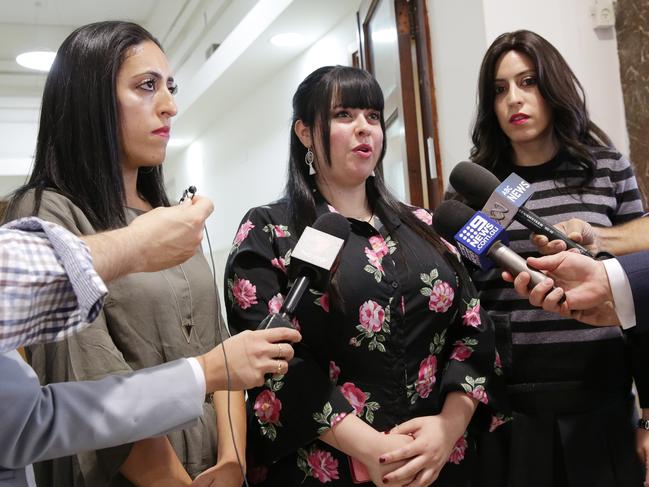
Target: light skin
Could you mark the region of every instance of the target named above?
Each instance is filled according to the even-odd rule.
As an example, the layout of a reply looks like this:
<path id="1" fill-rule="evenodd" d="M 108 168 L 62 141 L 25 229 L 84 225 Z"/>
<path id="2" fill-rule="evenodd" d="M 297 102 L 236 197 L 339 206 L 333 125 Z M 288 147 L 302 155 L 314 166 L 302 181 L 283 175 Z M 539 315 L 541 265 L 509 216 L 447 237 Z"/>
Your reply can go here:
<path id="1" fill-rule="evenodd" d="M 619 324 L 619 320 L 615 312 L 612 292 L 606 271 L 602 262 L 572 251 L 564 251 L 539 258 L 528 257 L 528 264 L 553 276 L 530 290 L 526 287 L 529 282 L 529 274 L 525 272 L 519 274 L 514 280 L 510 273 L 503 273 L 503 279 L 513 283 L 518 294 L 529 299 L 530 303 L 547 311 L 557 313 L 565 317 L 569 317 L 585 323 L 597 326 L 615 326 Z M 636 450 L 642 463 L 649 467 L 649 431 L 638 429 L 636 433 Z M 649 419 L 649 409 L 642 409 L 643 419 Z M 649 468 L 647 470 L 644 485 L 649 487 Z M 566 298 L 564 302 L 559 302 L 564 293 Z M 558 286 L 554 291 L 550 291 L 554 285 Z"/>
<path id="2" fill-rule="evenodd" d="M 144 211 L 152 210 L 151 204 L 138 193 L 136 185 L 139 168 L 152 168 L 161 164 L 165 158 L 172 118 L 178 113 L 173 97 L 176 87 L 167 58 L 155 43 L 147 41 L 129 48 L 117 75 L 116 90 L 120 128 L 121 155 L 120 160 L 127 206 Z M 138 487 L 157 485 L 190 485 L 191 480 L 172 449 L 167 437 L 156 437 L 136 443 L 121 469 L 122 474 Z M 236 459 L 229 456 L 230 450 L 226 450 L 219 458 L 215 468 L 207 475 L 213 475 Z M 243 392 L 231 393 L 231 409 L 245 411 Z M 232 418 L 235 431 L 245 431 L 245 421 L 242 414 L 235 413 Z M 215 406 L 226 404 L 226 392 L 216 392 Z M 230 484 L 222 481 L 222 485 L 240 485 L 233 478 Z M 219 437 L 228 435 L 227 431 L 219 430 Z M 217 426 L 224 426 L 223 422 L 217 422 Z"/>
<path id="3" fill-rule="evenodd" d="M 387 434 L 379 432 L 354 415 L 348 415 L 339 423 L 321 436 L 321 440 L 360 461 L 366 466 L 372 482 L 378 485 L 392 485 L 417 487 L 429 485 L 436 477 L 448 458 L 457 439 L 463 434 L 476 407 L 474 401 L 463 394 L 452 393 L 448 396 L 442 413 L 436 416 L 420 417 L 399 425 Z M 372 215 L 365 187 L 365 183 L 379 161 L 384 136 L 380 122 L 381 113 L 377 110 L 344 107 L 334 104 L 330 112 L 330 164 L 327 164 L 321 141 L 314 137 L 310 128 L 299 120 L 295 124 L 295 132 L 304 146 L 312 149 L 315 153 L 316 185 L 324 197 L 344 216 L 367 221 Z"/>
<path id="4" fill-rule="evenodd" d="M 554 226 L 571 239 L 587 248 L 591 253 L 595 254 L 601 251 L 605 251 L 615 255 L 624 255 L 649 249 L 649 218 L 638 218 L 623 224 L 610 227 L 595 227 L 582 220 L 574 218 L 560 223 Z M 560 240 L 549 241 L 547 237 L 534 234 L 532 238 L 533 243 L 539 248 L 539 252 L 545 255 L 549 255 L 566 250 L 566 244 Z"/>
<path id="5" fill-rule="evenodd" d="M 372 214 L 365 190 L 365 182 L 377 164 L 381 153 L 383 134 L 380 123 L 380 112 L 374 109 L 363 109 L 333 106 L 330 112 L 330 139 L 331 165 L 327 164 L 323 146 L 318 139 L 313 137 L 311 129 L 300 120 L 295 123 L 295 132 L 304 146 L 312 149 L 315 154 L 314 166 L 317 172 L 315 176 L 316 185 L 325 198 L 343 215 L 361 220 L 367 220 Z"/>
<path id="6" fill-rule="evenodd" d="M 541 164 L 551 159 L 557 153 L 558 145 L 552 127 L 552 115 L 549 107 L 539 91 L 534 63 L 527 55 L 512 50 L 503 54 L 495 65 L 495 91 L 494 110 L 501 128 L 505 134 L 510 139 L 513 152 L 514 164 L 522 166 L 532 166 Z"/>

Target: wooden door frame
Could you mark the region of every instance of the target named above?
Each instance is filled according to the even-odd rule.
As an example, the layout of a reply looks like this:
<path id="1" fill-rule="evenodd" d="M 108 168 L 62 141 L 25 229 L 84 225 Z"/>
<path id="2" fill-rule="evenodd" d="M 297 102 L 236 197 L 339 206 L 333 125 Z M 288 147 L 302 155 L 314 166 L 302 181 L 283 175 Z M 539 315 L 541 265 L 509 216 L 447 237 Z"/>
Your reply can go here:
<path id="1" fill-rule="evenodd" d="M 396 20 L 397 42 L 403 113 L 401 114 L 404 126 L 406 149 L 406 163 L 410 201 L 413 205 L 432 208 L 438 205 L 443 194 L 442 169 L 438 136 L 429 24 L 425 0 L 393 0 Z M 374 73 L 370 45 L 367 41 L 369 34 L 369 24 L 380 0 L 366 0 L 361 5 L 357 14 L 361 64 L 369 73 Z M 433 142 L 433 150 L 429 151 L 427 141 L 430 137 Z M 431 172 L 431 159 L 436 173 Z M 413 41 L 415 46 L 415 58 L 413 61 Z M 422 162 L 426 172 L 422 176 Z M 427 186 L 424 190 L 423 180 Z M 416 81 L 415 71 L 418 75 Z"/>

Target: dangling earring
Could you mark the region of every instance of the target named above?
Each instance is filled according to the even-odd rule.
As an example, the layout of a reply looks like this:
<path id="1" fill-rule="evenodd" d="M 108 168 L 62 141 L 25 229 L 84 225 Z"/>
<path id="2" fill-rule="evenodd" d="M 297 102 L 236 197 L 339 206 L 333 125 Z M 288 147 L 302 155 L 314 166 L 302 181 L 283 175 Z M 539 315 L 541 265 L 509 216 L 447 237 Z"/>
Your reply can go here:
<path id="1" fill-rule="evenodd" d="M 370 174 L 371 177 L 375 177 L 375 173 L 374 169 L 373 169 Z"/>
<path id="2" fill-rule="evenodd" d="M 315 175 L 316 171 L 313 165 L 315 158 L 313 151 L 309 147 L 305 156 L 305 162 L 309 167 L 309 175 Z"/>

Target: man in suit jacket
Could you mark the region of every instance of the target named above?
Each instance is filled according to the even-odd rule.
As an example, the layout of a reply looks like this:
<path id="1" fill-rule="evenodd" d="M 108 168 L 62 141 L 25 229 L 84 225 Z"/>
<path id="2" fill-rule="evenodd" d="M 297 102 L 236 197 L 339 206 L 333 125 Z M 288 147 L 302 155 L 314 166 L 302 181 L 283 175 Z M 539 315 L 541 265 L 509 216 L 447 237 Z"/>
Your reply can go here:
<path id="1" fill-rule="evenodd" d="M 265 373 L 285 373 L 293 353 L 291 345 L 279 343 L 299 341 L 299 332 L 285 328 L 251 332 L 231 337 L 208 353 L 198 357 L 178 360 L 123 376 L 105 378 L 98 381 L 59 383 L 41 387 L 35 374 L 14 349 L 18 346 L 61 339 L 87 326 L 101 309 L 106 292 L 102 279 L 107 281 L 132 272 L 151 272 L 181 263 L 193 254 L 202 237 L 203 222 L 212 211 L 212 203 L 203 198 L 197 197 L 177 207 L 156 209 L 141 216 L 125 228 L 79 239 L 60 227 L 34 218 L 23 219 L 0 229 L 0 402 L 2 409 L 0 422 L 0 487 L 34 486 L 31 463 L 86 450 L 94 450 L 135 441 L 184 427 L 201 415 L 205 393 L 225 389 L 240 390 L 263 384 Z M 230 376 L 226 378 L 223 347 L 228 349 Z"/>

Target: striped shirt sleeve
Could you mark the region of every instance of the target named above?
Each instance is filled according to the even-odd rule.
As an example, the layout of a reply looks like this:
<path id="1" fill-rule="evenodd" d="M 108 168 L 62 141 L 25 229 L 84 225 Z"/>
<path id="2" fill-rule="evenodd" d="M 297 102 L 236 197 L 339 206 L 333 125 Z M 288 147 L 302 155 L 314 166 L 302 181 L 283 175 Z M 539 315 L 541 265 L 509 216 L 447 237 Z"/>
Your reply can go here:
<path id="1" fill-rule="evenodd" d="M 60 226 L 31 217 L 14 221 L 0 228 L 0 353 L 23 346 L 61 340 L 85 327 L 97 317 L 107 293 L 106 286 L 93 269 L 91 255 L 85 243 Z"/>

